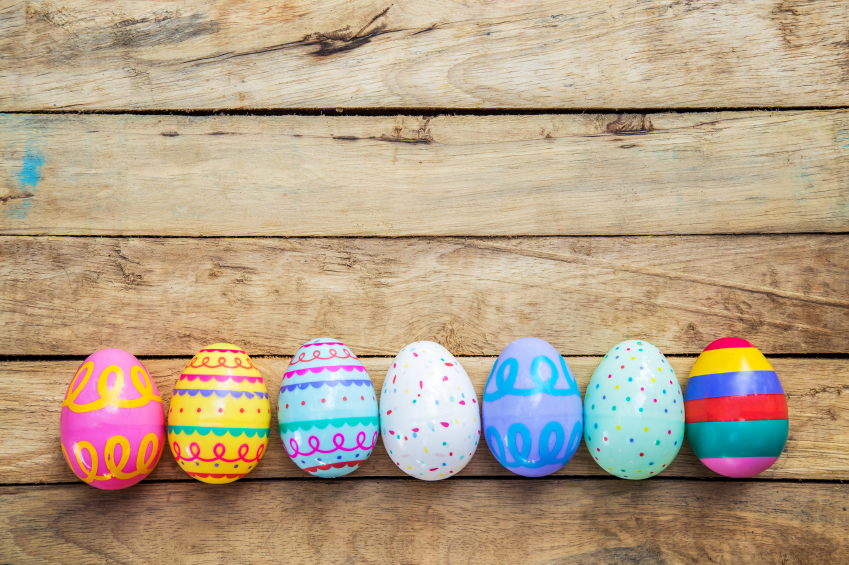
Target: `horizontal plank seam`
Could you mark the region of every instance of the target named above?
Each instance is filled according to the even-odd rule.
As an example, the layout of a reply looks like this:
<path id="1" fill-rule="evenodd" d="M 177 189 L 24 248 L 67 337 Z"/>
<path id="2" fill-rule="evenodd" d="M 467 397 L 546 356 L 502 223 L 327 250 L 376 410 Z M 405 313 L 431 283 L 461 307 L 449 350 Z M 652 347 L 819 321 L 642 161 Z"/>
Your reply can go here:
<path id="1" fill-rule="evenodd" d="M 86 359 L 87 355 L 0 355 L 0 363 L 23 362 L 41 362 L 82 361 Z M 769 359 L 774 360 L 808 359 L 813 360 L 849 360 L 849 353 L 845 352 L 827 353 L 778 353 L 768 353 Z M 138 359 L 143 361 L 150 360 L 185 360 L 196 352 L 190 352 L 185 355 L 136 355 Z M 261 354 L 251 355 L 251 359 L 262 360 L 271 360 L 291 357 L 294 353 L 289 354 Z M 672 352 L 674 353 L 664 353 L 665 358 L 685 358 L 694 359 L 698 357 L 698 353 L 690 353 Z M 601 358 L 606 352 L 594 354 L 561 354 L 567 358 L 573 359 L 586 358 Z M 393 358 L 392 354 L 358 355 L 359 360 Z M 459 359 L 495 359 L 497 355 L 460 355 Z"/>
<path id="2" fill-rule="evenodd" d="M 28 237 L 120 239 L 130 238 L 165 239 L 214 239 L 229 240 L 233 239 L 284 240 L 330 239 L 351 240 L 385 239 L 390 240 L 415 239 L 429 239 L 472 238 L 477 240 L 508 239 L 544 239 L 559 238 L 563 239 L 630 238 L 645 238 L 698 237 L 702 238 L 784 236 L 793 237 L 816 236 L 849 236 L 849 231 L 766 232 L 730 232 L 654 234 L 649 233 L 589 234 L 573 234 L 565 235 L 556 233 L 545 234 L 485 235 L 469 233 L 451 233 L 440 235 L 427 234 L 395 235 L 162 235 L 150 233 L 124 232 L 120 234 L 77 234 L 29 233 L 25 231 L 20 233 L 0 233 L 0 237 Z"/>
<path id="3" fill-rule="evenodd" d="M 0 114 L 73 114 L 196 116 L 332 116 L 371 117 L 393 117 L 400 114 L 433 117 L 445 115 L 468 116 L 537 115 L 604 114 L 619 113 L 648 115 L 669 113 L 742 112 L 762 111 L 777 112 L 842 110 L 849 109 L 847 105 L 823 105 L 819 106 L 788 106 L 768 107 L 754 106 L 641 108 L 590 107 L 582 108 L 523 108 L 519 107 L 499 108 L 435 107 L 387 107 L 379 108 L 357 107 L 287 108 L 218 108 L 196 109 L 163 109 L 149 108 L 127 109 L 95 109 L 87 110 L 73 109 L 33 110 L 0 110 Z"/>
<path id="4" fill-rule="evenodd" d="M 731 483 L 798 484 L 846 485 L 846 481 L 841 479 L 794 479 L 782 478 L 770 479 L 757 477 L 741 479 L 722 477 L 690 477 L 657 475 L 652 481 Z M 457 481 L 512 481 L 524 483 L 543 480 L 563 482 L 578 481 L 620 481 L 623 479 L 610 475 L 550 475 L 543 478 L 533 479 L 517 476 L 493 475 L 471 476 L 458 475 L 450 478 L 452 482 Z M 327 480 L 305 475 L 304 477 L 244 477 L 239 480 L 240 483 L 291 482 L 328 483 L 336 483 L 352 481 L 362 482 L 375 481 L 405 481 L 415 484 L 420 483 L 417 479 L 407 476 L 348 476 L 343 479 Z M 67 482 L 37 483 L 0 483 L 0 488 L 74 486 L 92 488 L 79 481 L 69 481 Z M 201 484 L 196 480 L 188 477 L 184 479 L 162 479 L 144 480 L 138 485 L 155 484 Z"/>

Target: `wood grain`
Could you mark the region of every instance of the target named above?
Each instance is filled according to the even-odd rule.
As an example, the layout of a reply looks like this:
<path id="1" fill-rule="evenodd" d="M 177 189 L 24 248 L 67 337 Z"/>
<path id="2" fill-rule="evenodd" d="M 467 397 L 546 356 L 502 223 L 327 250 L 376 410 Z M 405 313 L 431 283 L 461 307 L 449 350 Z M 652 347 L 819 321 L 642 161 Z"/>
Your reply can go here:
<path id="1" fill-rule="evenodd" d="M 508 342 L 526 335 L 542 336 L 566 355 L 603 354 L 622 339 L 645 338 L 669 354 L 699 353 L 707 343 L 724 335 L 743 335 L 767 354 L 849 352 L 849 236 L 803 235 L 797 236 L 477 239 L 258 239 L 2 237 L 0 245 L 0 355 L 86 355 L 102 347 L 119 347 L 140 355 L 190 356 L 207 344 L 222 341 L 241 344 L 253 355 L 290 355 L 307 339 L 328 334 L 349 344 L 360 356 L 393 355 L 415 339 L 443 342 L 455 355 L 497 355 Z"/>
<path id="2" fill-rule="evenodd" d="M 837 0 L 755 0 L 742 3 L 725 0 L 705 0 L 697 2 L 612 0 L 601 6 L 595 0 L 490 2 L 442 0 L 424 3 L 411 0 L 343 0 L 274 2 L 266 0 L 149 3 L 114 0 L 106 11 L 96 0 L 70 0 L 61 3 L 5 1 L 0 9 L 0 109 L 5 111 L 59 109 L 137 109 L 430 107 L 451 108 L 574 108 L 767 107 L 849 104 L 848 4 Z"/>
<path id="3" fill-rule="evenodd" d="M 844 360 L 789 359 L 773 358 L 771 362 L 780 376 L 788 399 L 790 434 L 784 453 L 771 469 L 759 475 L 759 479 L 849 479 L 849 368 Z M 4 440 L 0 445 L 0 484 L 78 482 L 63 459 L 59 443 L 59 421 L 62 399 L 79 363 L 72 361 L 0 363 L 0 429 L 4 430 Z M 285 358 L 253 358 L 266 380 L 272 403 L 271 441 L 262 462 L 249 478 L 306 478 L 307 474 L 296 467 L 283 450 L 277 430 L 276 408 L 277 392 L 289 360 Z M 152 359 L 143 362 L 155 380 L 167 409 L 173 386 L 188 359 Z M 719 477 L 700 463 L 686 442 L 676 460 L 661 477 Z M 406 476 L 396 468 L 379 440 L 376 451 L 351 478 L 377 476 L 399 478 Z M 483 442 L 460 476 L 515 476 L 499 465 Z M 582 443 L 576 455 L 557 475 L 608 476 L 598 466 Z M 462 362 L 480 399 L 494 358 L 462 358 Z M 150 480 L 191 480 L 176 463 L 167 448 Z M 566 358 L 577 379 L 582 395 L 600 358 Z M 363 360 L 378 393 L 392 358 L 369 358 Z M 671 357 L 670 361 L 684 388 L 695 358 Z"/>
<path id="4" fill-rule="evenodd" d="M 411 117 L 191 117 L 104 115 L 0 115 L 0 234 L 229 236 L 590 235 L 845 232 L 849 223 L 849 111 L 805 112 L 732 112 L 636 115 L 444 116 L 426 119 Z"/>
<path id="5" fill-rule="evenodd" d="M 193 563 L 204 564 L 221 563 L 378 563 L 394 564 L 495 563 L 646 564 L 739 563 L 832 564 L 845 562 L 845 533 L 849 525 L 846 508 L 849 486 L 833 484 L 784 484 L 780 488 L 760 482 L 579 480 L 491 481 L 455 479 L 428 484 L 410 479 L 324 482 L 241 482 L 215 487 L 198 483 L 144 484 L 123 491 L 101 492 L 87 487 L 0 487 L 0 561 L 11 563 Z"/>

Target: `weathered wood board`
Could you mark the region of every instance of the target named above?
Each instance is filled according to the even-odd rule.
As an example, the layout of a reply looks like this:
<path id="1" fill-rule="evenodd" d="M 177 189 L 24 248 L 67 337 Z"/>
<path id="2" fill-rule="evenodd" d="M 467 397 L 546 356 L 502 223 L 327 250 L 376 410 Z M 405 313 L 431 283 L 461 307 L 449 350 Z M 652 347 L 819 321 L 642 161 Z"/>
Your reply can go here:
<path id="1" fill-rule="evenodd" d="M 812 479 L 849 480 L 849 367 L 844 360 L 791 359 L 773 358 L 771 362 L 780 376 L 788 399 L 790 422 L 790 434 L 784 453 L 771 469 L 759 475 L 758 479 Z M 78 482 L 63 459 L 59 445 L 59 421 L 62 399 L 80 362 L 72 361 L 0 363 L 0 425 L 5 438 L 0 447 L 0 484 Z M 253 358 L 266 380 L 273 413 L 269 446 L 260 465 L 250 474 L 250 478 L 304 478 L 309 476 L 293 464 L 283 450 L 277 430 L 276 406 L 277 392 L 288 363 L 288 358 Z M 143 361 L 162 394 L 166 414 L 174 384 L 188 359 L 152 359 Z M 701 464 L 685 442 L 676 460 L 660 477 L 719 477 Z M 489 476 L 516 477 L 500 466 L 482 441 L 472 460 L 459 476 Z M 404 478 L 379 442 L 371 457 L 351 478 L 374 476 Z M 576 455 L 557 475 L 607 476 L 590 456 L 583 441 Z M 480 399 L 495 358 L 461 358 Z M 176 464 L 167 447 L 150 480 L 186 480 L 190 478 Z M 583 357 L 566 359 L 576 376 L 583 397 L 590 377 L 601 358 Z M 392 358 L 369 358 L 363 360 L 378 393 Z M 684 388 L 695 358 L 670 357 L 670 361 Z"/>
<path id="2" fill-rule="evenodd" d="M 423 338 L 441 342 L 456 355 L 497 355 L 510 341 L 528 335 L 542 336 L 566 355 L 600 355 L 624 339 L 645 338 L 669 354 L 699 353 L 708 342 L 726 335 L 744 335 L 765 353 L 849 353 L 849 235 L 804 235 L 796 236 L 600 238 L 463 239 L 453 238 L 353 239 L 261 239 L 0 237 L 0 352 L 9 355 L 86 355 L 102 347 L 119 347 L 140 355 L 191 355 L 205 345 L 219 341 L 238 343 L 253 355 L 288 355 L 308 339 L 328 335 L 346 342 L 359 355 L 395 355 L 404 345 Z"/>
<path id="3" fill-rule="evenodd" d="M 273 482 L 242 481 L 214 488 L 200 483 L 142 484 L 124 491 L 104 492 L 85 486 L 0 487 L 0 560 L 9 563 L 251 563 L 373 563 L 384 564 L 507 563 L 645 564 L 740 563 L 830 564 L 845 563 L 849 486 L 833 484 L 774 484 L 759 482 L 660 481 L 586 480 L 491 481 L 459 478 L 429 484 L 411 479 L 320 482 L 285 481 Z"/>
<path id="4" fill-rule="evenodd" d="M 531 1 L 219 0 L 146 2 L 77 0 L 0 1 L 0 431 L 0 564 L 5 563 L 637 563 L 844 563 L 849 529 L 849 362 L 849 3 L 835 0 L 609 0 Z M 308 478 L 283 452 L 273 417 L 269 448 L 260 466 L 238 483 L 212 487 L 187 478 L 167 449 L 149 479 L 126 491 L 104 492 L 82 484 L 67 467 L 59 450 L 59 406 L 81 358 L 102 347 L 122 347 L 142 357 L 168 406 L 174 381 L 193 353 L 210 342 L 229 341 L 246 347 L 265 377 L 273 409 L 289 356 L 305 340 L 324 335 L 342 339 L 361 357 L 378 389 L 394 354 L 414 339 L 438 340 L 460 358 L 480 396 L 496 354 L 514 338 L 541 336 L 567 356 L 583 394 L 600 356 L 622 339 L 642 338 L 662 347 L 685 389 L 696 354 L 714 338 L 738 334 L 767 354 L 785 385 L 791 428 L 785 452 L 771 469 L 748 481 L 722 480 L 699 462 L 686 442 L 674 463 L 658 477 L 640 483 L 611 479 L 582 446 L 568 466 L 549 479 L 521 480 L 498 465 L 484 443 L 458 478 L 430 484 L 402 475 L 379 442 L 372 457 L 349 478 L 331 482 Z"/>
<path id="5" fill-rule="evenodd" d="M 689 114 L 390 117 L 339 118 L 286 116 L 187 117 L 112 115 L 0 115 L 0 234 L 237 236 L 596 235 L 846 232 L 849 225 L 849 110 L 818 112 L 718 112 Z"/>
<path id="6" fill-rule="evenodd" d="M 113 0 L 107 10 L 96 0 L 70 0 L 60 3 L 38 0 L 30 2 L 5 1 L 0 8 L 0 111 L 66 109 L 369 108 L 615 108 L 836 106 L 849 104 L 849 40 L 849 4 L 838 0 L 773 0 L 729 1 L 611 0 L 601 5 L 595 0 L 519 0 L 511 2 L 382 0 L 270 1 L 140 2 Z"/>

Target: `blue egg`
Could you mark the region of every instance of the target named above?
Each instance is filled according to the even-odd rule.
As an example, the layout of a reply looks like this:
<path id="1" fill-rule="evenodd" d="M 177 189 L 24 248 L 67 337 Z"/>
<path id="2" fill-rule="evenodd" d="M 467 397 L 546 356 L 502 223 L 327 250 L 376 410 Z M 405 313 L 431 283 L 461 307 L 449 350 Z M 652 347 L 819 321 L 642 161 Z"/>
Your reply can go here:
<path id="1" fill-rule="evenodd" d="M 376 396 L 370 377 L 359 360 L 343 342 L 329 338 L 318 338 L 305 343 L 294 355 L 282 380 L 278 401 L 278 416 L 280 433 L 285 451 L 300 468 L 313 475 L 324 478 L 340 477 L 352 472 L 364 462 L 372 452 L 377 438 L 379 420 Z"/>
<path id="2" fill-rule="evenodd" d="M 549 475 L 559 470 L 572 458 L 580 442 L 583 428 L 583 412 L 580 394 L 574 376 L 566 363 L 553 346 L 541 339 L 529 337 L 514 341 L 504 349 L 494 364 L 485 388 L 482 412 L 484 435 L 491 452 L 505 468 L 521 476 L 538 477 Z"/>

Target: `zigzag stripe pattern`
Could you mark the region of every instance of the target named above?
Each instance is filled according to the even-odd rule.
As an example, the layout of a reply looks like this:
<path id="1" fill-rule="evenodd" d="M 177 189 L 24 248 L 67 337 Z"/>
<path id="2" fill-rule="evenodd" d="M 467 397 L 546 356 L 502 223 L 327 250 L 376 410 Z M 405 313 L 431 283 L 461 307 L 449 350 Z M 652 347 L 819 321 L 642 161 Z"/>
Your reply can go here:
<path id="1" fill-rule="evenodd" d="M 300 369 L 289 371 L 284 374 L 284 378 L 291 378 L 296 375 L 301 376 L 309 372 L 317 374 L 323 371 L 337 372 L 341 369 L 347 372 L 351 372 L 356 371 L 361 372 L 365 372 L 365 368 L 361 365 L 337 365 L 335 366 L 325 366 Z"/>
<path id="2" fill-rule="evenodd" d="M 191 381 L 198 379 L 202 382 L 208 382 L 213 379 L 220 383 L 223 383 L 229 380 L 238 383 L 246 381 L 253 384 L 258 382 L 263 383 L 263 378 L 260 376 L 246 376 L 224 375 L 192 374 L 181 374 L 179 378 L 180 381 L 186 380 Z"/>
<path id="3" fill-rule="evenodd" d="M 305 390 L 310 387 L 318 388 L 324 385 L 335 387 L 340 384 L 347 387 L 352 385 L 359 386 L 364 386 L 371 387 L 372 385 L 371 380 L 322 380 L 320 381 L 314 381 L 305 383 L 301 383 L 289 385 L 282 385 L 280 389 L 281 392 L 290 392 L 296 389 Z"/>
<path id="4" fill-rule="evenodd" d="M 209 397 L 214 394 L 220 398 L 230 395 L 236 398 L 240 398 L 244 396 L 250 400 L 256 396 L 260 398 L 268 398 L 268 394 L 261 392 L 255 392 L 232 390 L 219 390 L 197 389 L 174 389 L 174 394 L 182 396 L 187 395 L 194 397 L 199 394 L 204 397 Z"/>

